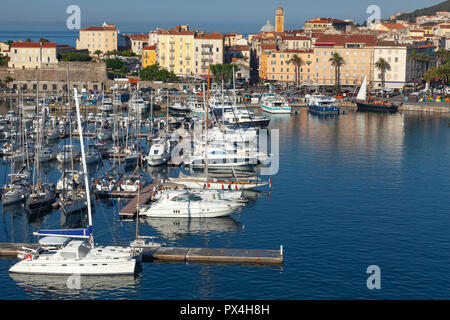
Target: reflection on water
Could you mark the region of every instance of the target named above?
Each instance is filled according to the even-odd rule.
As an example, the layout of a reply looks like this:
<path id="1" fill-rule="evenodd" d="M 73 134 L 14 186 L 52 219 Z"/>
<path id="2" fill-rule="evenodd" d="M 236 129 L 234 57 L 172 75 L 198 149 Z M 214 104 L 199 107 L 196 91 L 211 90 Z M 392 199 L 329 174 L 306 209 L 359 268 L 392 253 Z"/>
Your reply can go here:
<path id="1" fill-rule="evenodd" d="M 232 217 L 212 218 L 214 219 L 202 218 L 181 218 L 177 219 L 169 218 L 147 218 L 140 218 L 141 222 L 152 227 L 164 238 L 168 240 L 181 240 L 193 235 L 198 234 L 223 233 L 237 231 L 241 229 L 241 224 Z"/>
<path id="2" fill-rule="evenodd" d="M 111 299 L 120 298 L 123 294 L 134 295 L 138 290 L 141 282 L 142 274 L 135 276 L 131 275 L 115 276 L 81 276 L 79 277 L 75 275 L 70 277 L 66 276 L 46 275 L 34 275 L 10 273 L 9 276 L 14 280 L 16 284 L 24 290 L 26 295 L 33 298 L 46 299 L 95 299 L 102 298 Z"/>
<path id="3" fill-rule="evenodd" d="M 448 211 L 448 199 L 450 163 L 450 131 L 448 115 L 432 113 L 407 113 L 385 114 L 350 112 L 332 117 L 316 116 L 303 108 L 291 115 L 267 115 L 272 119 L 270 128 L 279 130 L 280 167 L 277 175 L 272 177 L 272 188 L 268 197 L 265 188 L 254 194 L 243 210 L 227 218 L 207 219 L 140 219 L 139 235 L 157 236 L 174 247 L 197 247 L 273 249 L 281 244 L 287 249 L 282 273 L 269 268 L 220 265 L 147 264 L 138 280 L 121 281 L 110 290 L 94 282 L 91 296 L 85 291 L 66 293 L 64 279 L 54 284 L 33 283 L 33 279 L 12 281 L 7 273 L 9 261 L 3 264 L 0 280 L 6 287 L 0 293 L 3 297 L 23 299 L 63 297 L 76 298 L 96 298 L 191 299 L 235 299 L 372 298 L 374 294 L 365 288 L 365 268 L 372 263 L 376 252 L 376 263 L 385 266 L 385 277 L 389 277 L 393 284 L 389 290 L 381 290 L 377 298 L 448 298 L 449 275 L 444 268 L 436 268 L 430 273 L 429 265 L 448 264 L 448 245 L 450 241 Z M 32 234 L 39 226 L 44 228 L 83 225 L 84 216 L 61 216 L 59 209 L 30 224 L 22 205 L 1 208 L 0 242 L 36 242 Z M 95 200 L 94 231 L 97 243 L 105 244 L 124 236 L 112 200 Z M 183 168 L 146 168 L 153 179 L 165 179 L 169 176 L 177 176 Z M 46 180 L 54 182 L 60 177 L 62 168 L 53 162 L 47 169 Z M 136 231 L 135 220 L 123 223 L 131 241 Z M 6 181 L 8 162 L 0 163 L 0 182 Z M 111 166 L 105 163 L 105 168 L 92 168 L 92 176 L 99 176 Z M 121 208 L 126 201 L 116 201 Z M 417 281 L 427 284 L 418 288 Z"/>

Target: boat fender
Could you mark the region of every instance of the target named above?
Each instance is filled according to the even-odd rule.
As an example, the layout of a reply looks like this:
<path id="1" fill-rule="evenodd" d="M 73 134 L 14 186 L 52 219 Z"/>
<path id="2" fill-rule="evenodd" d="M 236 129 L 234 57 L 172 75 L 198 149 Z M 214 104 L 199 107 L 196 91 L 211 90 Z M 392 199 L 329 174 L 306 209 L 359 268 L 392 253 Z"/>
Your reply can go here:
<path id="1" fill-rule="evenodd" d="M 33 259 L 32 258 L 31 254 L 26 254 L 25 257 L 25 259 L 29 260 Z"/>

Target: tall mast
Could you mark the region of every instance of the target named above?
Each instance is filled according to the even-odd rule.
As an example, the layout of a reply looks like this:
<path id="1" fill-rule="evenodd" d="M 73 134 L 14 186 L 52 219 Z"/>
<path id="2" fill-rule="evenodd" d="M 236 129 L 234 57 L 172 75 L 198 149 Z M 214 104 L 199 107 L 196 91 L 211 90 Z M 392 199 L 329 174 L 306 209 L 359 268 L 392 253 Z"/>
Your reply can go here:
<path id="1" fill-rule="evenodd" d="M 204 168 L 205 172 L 206 184 L 207 186 L 208 180 L 208 168 L 207 164 L 208 156 L 207 158 L 208 152 L 208 123 L 209 118 L 208 117 L 209 113 L 209 109 L 210 89 L 210 58 L 209 56 L 208 67 L 208 74 L 207 91 L 207 95 L 205 107 L 206 107 L 205 128 L 205 164 Z"/>
<path id="2" fill-rule="evenodd" d="M 77 90 L 78 89 L 74 88 L 74 94 L 76 107 L 77 121 L 79 130 L 79 134 L 82 158 L 83 171 L 86 193 L 86 197 L 88 209 L 88 227 L 91 228 L 92 226 L 92 221 L 91 202 L 89 185 L 87 169 L 86 161 L 85 156 L 85 151 L 83 135 L 83 128 L 81 123 L 80 110 L 78 98 Z M 93 235 L 91 231 L 89 240 L 92 247 L 94 246 Z"/>

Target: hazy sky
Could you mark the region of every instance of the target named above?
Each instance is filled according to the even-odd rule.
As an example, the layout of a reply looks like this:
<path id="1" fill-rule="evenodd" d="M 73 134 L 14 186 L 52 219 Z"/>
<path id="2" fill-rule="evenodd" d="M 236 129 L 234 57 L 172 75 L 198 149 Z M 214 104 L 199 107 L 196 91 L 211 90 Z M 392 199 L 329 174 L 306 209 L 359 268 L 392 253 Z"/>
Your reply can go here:
<path id="1" fill-rule="evenodd" d="M 115 24 L 122 31 L 142 31 L 146 32 L 153 29 L 157 26 L 164 27 L 172 27 L 177 24 L 188 24 L 194 29 L 202 29 L 208 31 L 216 31 L 258 32 L 261 26 L 269 19 L 274 25 L 274 12 L 280 0 L 167 0 L 163 1 L 147 0 L 131 0 L 125 1 L 103 0 L 19 0 L 3 2 L 0 12 L 0 30 L 65 30 L 65 22 L 67 18 L 66 9 L 70 4 L 78 5 L 81 9 L 81 15 L 82 27 L 100 24 L 104 21 Z M 280 1 L 285 11 L 285 28 L 302 28 L 305 20 L 318 16 L 342 18 L 351 18 L 361 23 L 367 19 L 366 9 L 370 5 L 380 5 L 382 17 L 387 17 L 398 12 L 408 12 L 442 2 L 443 0 L 317 0 L 310 1 L 297 0 L 285 0 Z"/>

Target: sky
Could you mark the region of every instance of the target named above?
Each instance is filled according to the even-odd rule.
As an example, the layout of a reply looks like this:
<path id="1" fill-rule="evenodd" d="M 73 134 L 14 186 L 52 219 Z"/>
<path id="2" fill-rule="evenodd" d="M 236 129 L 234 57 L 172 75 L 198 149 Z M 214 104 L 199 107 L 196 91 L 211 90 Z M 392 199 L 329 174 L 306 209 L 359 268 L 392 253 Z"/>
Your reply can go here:
<path id="1" fill-rule="evenodd" d="M 173 27 L 178 24 L 189 24 L 191 28 L 208 31 L 227 32 L 256 33 L 267 20 L 274 24 L 275 10 L 279 4 L 280 0 L 157 0 L 130 0 L 126 1 L 108 0 L 20 0 L 3 3 L 0 12 L 0 30 L 57 30 L 66 31 L 66 21 L 69 15 L 65 12 L 69 5 L 78 5 L 81 10 L 81 28 L 96 25 L 101 25 L 104 21 L 115 24 L 121 32 L 147 32 L 157 27 L 166 28 Z M 410 12 L 442 2 L 443 0 L 317 0 L 310 1 L 300 0 L 281 0 L 285 13 L 285 29 L 300 29 L 306 20 L 319 16 L 323 17 L 348 18 L 360 23 L 366 20 L 369 16 L 366 12 L 369 5 L 379 5 L 383 19 L 399 12 Z"/>

